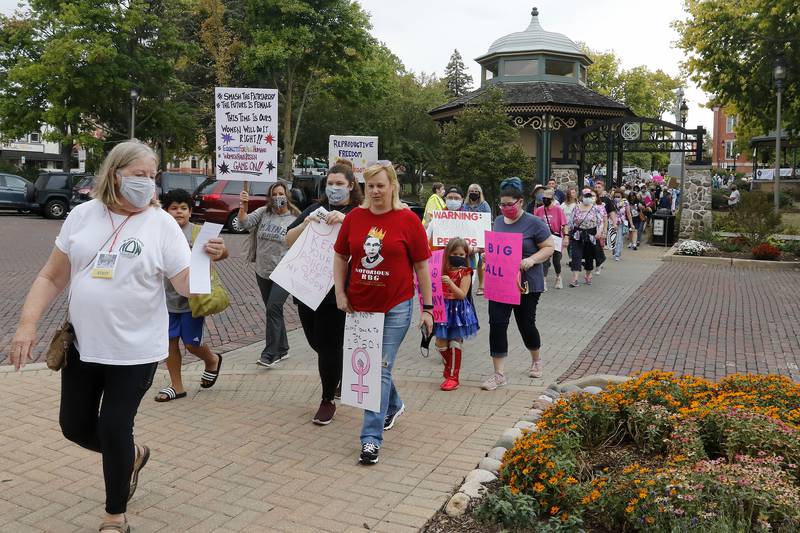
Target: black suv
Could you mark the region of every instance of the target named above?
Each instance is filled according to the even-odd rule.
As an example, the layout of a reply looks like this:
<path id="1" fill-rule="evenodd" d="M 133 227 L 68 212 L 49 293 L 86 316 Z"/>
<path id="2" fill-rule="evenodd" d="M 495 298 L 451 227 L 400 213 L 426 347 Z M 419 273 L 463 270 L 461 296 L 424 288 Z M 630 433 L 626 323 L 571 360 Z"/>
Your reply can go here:
<path id="1" fill-rule="evenodd" d="M 34 196 L 33 200 L 34 208 L 40 212 L 46 218 L 53 219 L 64 218 L 68 212 L 73 192 L 73 186 L 87 174 L 72 174 L 64 172 L 46 172 L 40 174 L 34 185 Z"/>
<path id="2" fill-rule="evenodd" d="M 22 212 L 26 212 L 32 209 L 32 203 L 34 196 L 34 184 L 19 176 L 11 174 L 0 174 L 0 209 L 13 209 Z"/>
<path id="3" fill-rule="evenodd" d="M 157 174 L 156 179 L 156 184 L 157 194 L 160 201 L 164 202 L 164 196 L 169 192 L 175 189 L 181 189 L 185 190 L 191 194 L 207 180 L 209 176 L 202 174 L 162 171 Z"/>

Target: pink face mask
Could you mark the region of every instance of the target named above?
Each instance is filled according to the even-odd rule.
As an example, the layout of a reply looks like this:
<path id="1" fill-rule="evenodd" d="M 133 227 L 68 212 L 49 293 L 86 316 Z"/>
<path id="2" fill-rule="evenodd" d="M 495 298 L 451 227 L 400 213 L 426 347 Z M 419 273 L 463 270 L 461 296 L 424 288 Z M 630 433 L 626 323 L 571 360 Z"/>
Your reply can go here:
<path id="1" fill-rule="evenodd" d="M 514 219 L 518 216 L 519 212 L 519 207 L 517 203 L 513 204 L 515 205 L 509 206 L 502 206 L 501 211 L 504 216 L 509 219 Z"/>

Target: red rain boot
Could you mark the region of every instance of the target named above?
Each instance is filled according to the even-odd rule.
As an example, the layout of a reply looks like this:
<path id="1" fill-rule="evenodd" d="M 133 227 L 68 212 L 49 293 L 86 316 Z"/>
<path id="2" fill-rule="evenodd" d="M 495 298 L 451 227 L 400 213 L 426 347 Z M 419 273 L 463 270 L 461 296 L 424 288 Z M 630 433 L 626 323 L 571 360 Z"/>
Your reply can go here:
<path id="1" fill-rule="evenodd" d="M 445 347 L 443 348 L 439 348 L 440 353 L 444 363 L 443 374 L 444 381 L 442 385 L 447 382 L 450 378 L 450 368 L 452 364 L 452 356 L 451 351 L 449 347 Z"/>
<path id="2" fill-rule="evenodd" d="M 446 365 L 446 380 L 441 386 L 442 391 L 451 391 L 457 389 L 459 385 L 459 377 L 462 355 L 461 344 L 456 342 L 451 342 L 451 354 L 450 365 Z"/>

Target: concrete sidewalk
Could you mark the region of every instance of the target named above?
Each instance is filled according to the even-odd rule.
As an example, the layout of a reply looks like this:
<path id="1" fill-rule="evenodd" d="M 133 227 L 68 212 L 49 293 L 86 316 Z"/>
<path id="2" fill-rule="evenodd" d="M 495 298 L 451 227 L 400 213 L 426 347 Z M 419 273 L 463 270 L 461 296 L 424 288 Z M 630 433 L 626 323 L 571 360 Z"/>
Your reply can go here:
<path id="1" fill-rule="evenodd" d="M 510 386 L 489 393 L 477 387 L 492 369 L 488 353 L 488 327 L 485 302 L 479 298 L 478 313 L 483 325 L 479 336 L 466 344 L 460 389 L 446 394 L 438 390 L 442 369 L 438 356 L 419 358 L 419 335 L 412 326 L 400 351 L 395 369 L 396 382 L 408 409 L 392 430 L 386 433 L 379 464 L 369 467 L 357 465 L 361 412 L 341 405 L 331 426 L 319 427 L 309 422 L 319 403 L 320 390 L 315 358 L 299 330 L 290 334 L 291 358 L 268 370 L 254 364 L 263 342 L 227 353 L 219 382 L 210 390 L 199 390 L 200 366 L 194 362 L 184 368 L 189 397 L 161 405 L 153 401 L 156 390 L 168 383 L 162 370 L 141 406 L 136 428 L 137 440 L 150 446 L 154 451 L 127 512 L 134 531 L 416 531 L 441 507 L 457 484 L 495 442 L 502 430 L 513 425 L 530 405 L 537 392 L 565 372 L 614 312 L 658 266 L 663 249 L 646 247 L 626 254 L 621 263 L 611 262 L 593 286 L 550 291 L 541 298 L 537 320 L 543 339 L 544 379 L 528 378 L 529 359 L 513 323 L 508 333 L 512 349 L 507 369 Z M 101 519 L 104 498 L 100 457 L 65 441 L 58 428 L 59 377 L 38 365 L 20 374 L 0 371 L 3 413 L 0 435 L 0 531 L 95 531 Z"/>

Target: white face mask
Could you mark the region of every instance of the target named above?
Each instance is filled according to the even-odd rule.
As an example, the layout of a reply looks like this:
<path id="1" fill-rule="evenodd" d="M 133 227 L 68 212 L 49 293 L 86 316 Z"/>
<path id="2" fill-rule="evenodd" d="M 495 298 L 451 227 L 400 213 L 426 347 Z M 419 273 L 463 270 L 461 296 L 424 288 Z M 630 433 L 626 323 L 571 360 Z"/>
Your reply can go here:
<path id="1" fill-rule="evenodd" d="M 454 211 L 456 211 L 460 209 L 462 205 L 462 201 L 453 199 L 448 199 L 447 198 L 446 203 L 447 210 Z"/>
<path id="2" fill-rule="evenodd" d="M 594 202 L 593 198 L 589 197 L 583 197 L 582 201 L 584 205 L 592 205 Z"/>
<path id="3" fill-rule="evenodd" d="M 155 192 L 155 181 L 149 177 L 143 176 L 133 176 L 129 177 L 119 176 L 120 180 L 119 190 L 121 195 L 135 207 L 140 208 L 146 207 L 153 199 Z"/>

